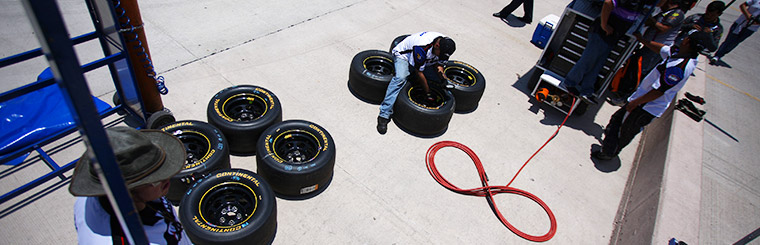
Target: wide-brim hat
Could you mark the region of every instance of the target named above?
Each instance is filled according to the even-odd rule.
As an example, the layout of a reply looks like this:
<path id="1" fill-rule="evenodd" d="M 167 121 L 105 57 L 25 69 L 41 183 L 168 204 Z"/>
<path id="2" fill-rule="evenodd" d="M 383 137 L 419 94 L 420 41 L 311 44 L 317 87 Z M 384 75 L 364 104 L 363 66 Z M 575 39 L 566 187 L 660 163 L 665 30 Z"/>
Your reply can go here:
<path id="1" fill-rule="evenodd" d="M 186 153 L 184 145 L 179 139 L 168 133 L 158 130 L 138 130 L 128 127 L 116 127 L 105 130 L 118 165 L 128 189 L 132 189 L 141 185 L 157 182 L 168 179 L 177 174 L 185 164 L 186 158 Z M 105 192 L 102 186 L 102 182 L 93 167 L 93 161 L 94 155 L 90 147 L 78 161 L 74 171 L 69 189 L 70 193 L 75 196 L 104 196 Z"/>

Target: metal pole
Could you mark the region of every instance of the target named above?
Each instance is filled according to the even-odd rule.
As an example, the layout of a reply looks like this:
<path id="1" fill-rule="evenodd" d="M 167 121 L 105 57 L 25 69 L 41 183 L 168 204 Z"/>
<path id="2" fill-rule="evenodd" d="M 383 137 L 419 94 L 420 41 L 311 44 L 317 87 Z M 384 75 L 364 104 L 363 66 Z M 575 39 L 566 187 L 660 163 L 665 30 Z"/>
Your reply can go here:
<path id="1" fill-rule="evenodd" d="M 137 212 L 129 195 L 120 171 L 100 120 L 74 49 L 57 4 L 51 0 L 23 0 L 25 9 L 53 73 L 57 83 L 64 95 L 64 99 L 72 113 L 73 117 L 78 124 L 83 138 L 95 156 L 87 156 L 93 159 L 94 167 L 102 183 L 108 197 L 114 208 L 115 212 L 130 243 L 135 244 L 148 244 L 147 237 L 143 229 Z"/>
<path id="2" fill-rule="evenodd" d="M 145 108 L 148 113 L 153 113 L 157 111 L 163 110 L 164 107 L 157 87 L 155 78 L 156 74 L 152 67 L 151 58 L 146 36 L 145 34 L 137 0 L 113 0 L 114 4 L 123 9 L 122 13 L 118 8 L 116 11 L 119 23 L 122 25 L 123 35 L 127 47 L 126 51 L 132 62 L 132 69 L 134 70 L 136 83 L 138 84 Z M 128 32 L 125 28 L 129 28 Z"/>

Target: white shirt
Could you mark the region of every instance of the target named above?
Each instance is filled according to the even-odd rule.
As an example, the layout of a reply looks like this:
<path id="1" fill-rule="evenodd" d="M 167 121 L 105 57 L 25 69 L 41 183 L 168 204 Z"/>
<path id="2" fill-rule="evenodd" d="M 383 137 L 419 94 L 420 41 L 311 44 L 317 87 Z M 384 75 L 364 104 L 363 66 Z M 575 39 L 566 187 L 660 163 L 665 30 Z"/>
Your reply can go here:
<path id="1" fill-rule="evenodd" d="M 74 207 L 74 221 L 77 232 L 79 244 L 114 244 L 112 236 L 111 216 L 102 206 L 97 197 L 77 197 Z M 192 244 L 183 229 L 178 235 L 174 226 L 168 225 L 160 214 L 156 213 L 156 217 L 160 217 L 157 222 L 152 225 L 146 225 L 145 223 L 150 221 L 143 220 L 143 229 L 144 229 L 150 244 L 172 244 L 163 236 L 168 236 L 179 239 L 178 244 Z M 168 201 L 161 197 L 164 204 L 176 216 L 176 214 Z M 124 244 L 128 243 L 125 237 Z M 180 223 L 178 222 L 175 217 L 175 222 Z"/>
<path id="2" fill-rule="evenodd" d="M 695 69 L 697 64 L 697 59 L 690 59 L 684 68 L 683 78 L 679 82 L 671 88 L 665 91 L 663 95 L 652 101 L 646 103 L 643 107 L 644 110 L 657 117 L 660 117 L 665 111 L 673 100 L 677 93 L 684 85 Z M 661 85 L 660 80 L 661 74 L 659 70 L 655 68 L 644 78 L 638 88 L 628 99 L 629 102 L 634 100 L 644 95 L 653 90 L 659 89 Z M 677 66 L 685 59 L 681 58 L 671 59 L 670 57 L 671 46 L 665 46 L 660 50 L 660 54 L 664 61 L 662 62 L 667 62 L 666 69 L 672 67 Z"/>
<path id="3" fill-rule="evenodd" d="M 760 15 L 760 0 L 749 0 L 745 3 L 748 5 L 748 11 L 753 17 Z M 747 24 L 747 19 L 744 14 L 740 14 L 739 18 L 734 22 L 737 26 L 734 30 L 730 30 L 735 34 L 738 34 Z M 757 31 L 760 26 L 760 24 L 756 23 L 748 27 L 748 31 L 749 30 L 754 32 Z"/>
<path id="4" fill-rule="evenodd" d="M 411 66 L 416 66 L 414 57 L 412 57 L 414 54 L 413 50 L 415 46 L 425 46 L 432 43 L 437 37 L 446 37 L 442 34 L 437 32 L 422 32 L 413 34 L 403 40 L 392 49 L 392 54 L 401 58 L 408 61 Z M 424 71 L 425 66 L 431 65 L 437 63 L 440 58 L 433 54 L 433 50 L 432 47 L 427 50 L 425 60 L 425 64 L 420 64 L 419 71 Z"/>

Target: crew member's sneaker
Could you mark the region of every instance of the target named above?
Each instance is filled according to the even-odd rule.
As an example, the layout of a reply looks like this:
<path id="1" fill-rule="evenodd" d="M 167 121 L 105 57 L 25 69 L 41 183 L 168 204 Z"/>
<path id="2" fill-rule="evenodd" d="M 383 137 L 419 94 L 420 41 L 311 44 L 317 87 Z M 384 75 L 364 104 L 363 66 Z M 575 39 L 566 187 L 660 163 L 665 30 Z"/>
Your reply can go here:
<path id="1" fill-rule="evenodd" d="M 716 64 L 721 58 L 722 57 L 715 56 L 711 58 L 710 59 L 709 63 L 712 64 Z"/>
<path id="2" fill-rule="evenodd" d="M 376 127 L 378 132 L 383 135 L 387 132 L 387 125 L 390 121 L 390 119 L 388 119 L 378 116 L 378 123 Z"/>
<path id="3" fill-rule="evenodd" d="M 591 105 L 595 105 L 598 103 L 593 95 L 582 95 L 578 97 L 586 103 Z"/>

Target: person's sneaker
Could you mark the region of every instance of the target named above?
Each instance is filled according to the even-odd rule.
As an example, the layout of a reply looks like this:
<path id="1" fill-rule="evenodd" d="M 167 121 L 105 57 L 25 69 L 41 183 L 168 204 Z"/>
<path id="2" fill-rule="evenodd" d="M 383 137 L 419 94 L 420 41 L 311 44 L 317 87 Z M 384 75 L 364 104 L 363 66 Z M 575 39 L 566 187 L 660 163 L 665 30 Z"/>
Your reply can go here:
<path id="1" fill-rule="evenodd" d="M 497 12 L 492 14 L 494 16 L 492 17 L 502 18 L 505 16 L 502 16 L 500 12 Z"/>
<path id="2" fill-rule="evenodd" d="M 609 155 L 600 150 L 596 150 L 598 151 L 594 151 L 591 153 L 591 157 L 601 160 L 610 160 L 614 158 L 616 156 Z"/>
<path id="3" fill-rule="evenodd" d="M 607 102 L 613 105 L 618 106 L 624 106 L 627 101 L 628 100 L 624 97 L 608 97 Z"/>
<path id="4" fill-rule="evenodd" d="M 378 132 L 383 135 L 387 132 L 387 125 L 390 121 L 390 119 L 388 119 L 378 116 L 377 122 L 378 121 L 377 127 L 376 127 Z"/>
<path id="5" fill-rule="evenodd" d="M 593 95 L 582 95 L 578 97 L 583 101 L 588 104 L 595 105 L 598 103 Z"/>
<path id="6" fill-rule="evenodd" d="M 715 64 L 719 61 L 721 57 L 715 56 L 711 58 L 710 59 L 709 63 L 711 64 Z"/>

